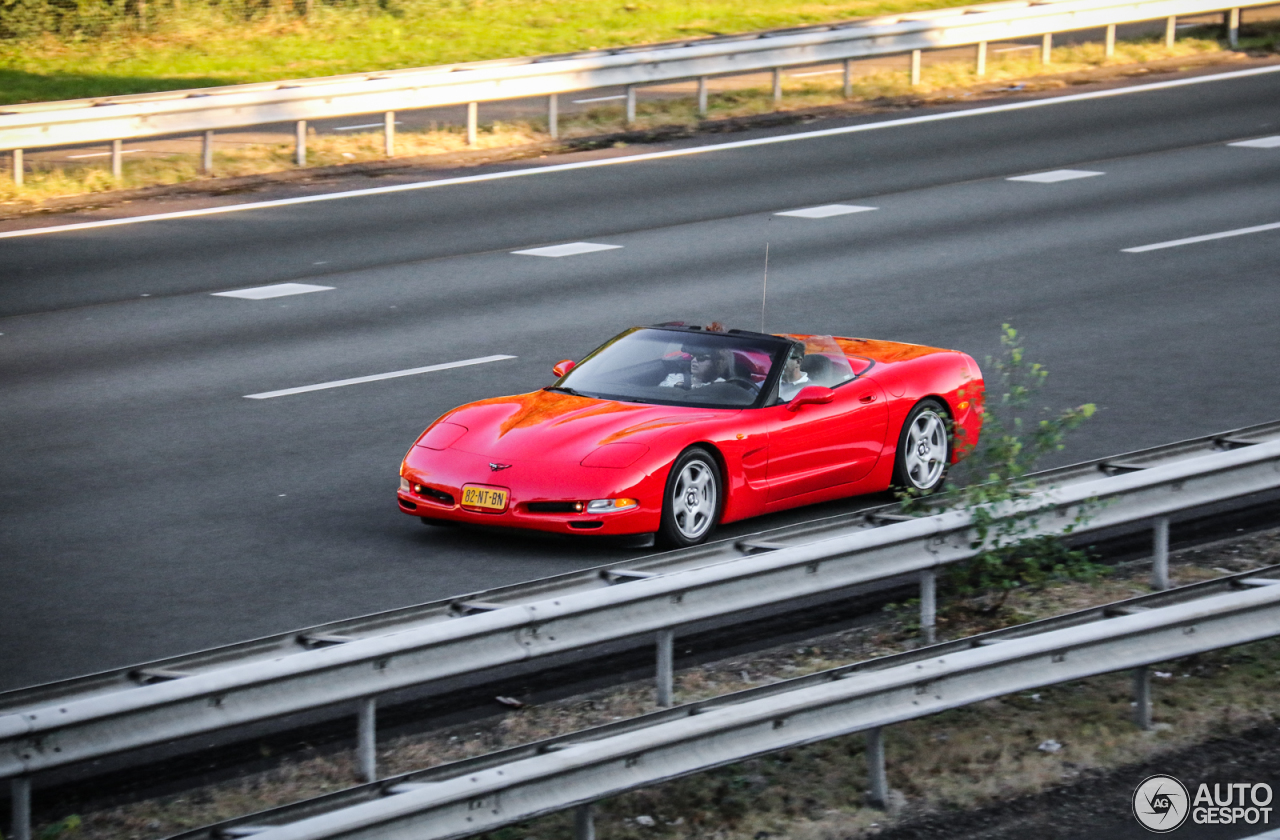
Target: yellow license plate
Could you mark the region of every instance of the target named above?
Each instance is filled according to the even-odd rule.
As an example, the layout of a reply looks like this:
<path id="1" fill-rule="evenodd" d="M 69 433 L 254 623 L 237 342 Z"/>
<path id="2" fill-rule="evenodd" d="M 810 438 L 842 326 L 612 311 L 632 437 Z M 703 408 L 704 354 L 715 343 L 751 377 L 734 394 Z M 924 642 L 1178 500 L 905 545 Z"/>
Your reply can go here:
<path id="1" fill-rule="evenodd" d="M 472 485 L 465 485 L 463 489 L 462 506 L 502 511 L 506 508 L 508 499 L 508 491 L 504 489 Z"/>

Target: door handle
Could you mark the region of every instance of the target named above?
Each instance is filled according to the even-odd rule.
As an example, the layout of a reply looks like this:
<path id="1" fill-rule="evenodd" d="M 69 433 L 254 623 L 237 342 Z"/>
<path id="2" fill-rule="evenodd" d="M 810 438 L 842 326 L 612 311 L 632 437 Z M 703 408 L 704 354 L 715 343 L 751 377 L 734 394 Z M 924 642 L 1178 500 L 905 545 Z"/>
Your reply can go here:
<path id="1" fill-rule="evenodd" d="M 874 402 L 876 400 L 876 396 L 874 393 L 872 394 L 865 395 L 860 398 L 860 402 L 865 404 Z"/>

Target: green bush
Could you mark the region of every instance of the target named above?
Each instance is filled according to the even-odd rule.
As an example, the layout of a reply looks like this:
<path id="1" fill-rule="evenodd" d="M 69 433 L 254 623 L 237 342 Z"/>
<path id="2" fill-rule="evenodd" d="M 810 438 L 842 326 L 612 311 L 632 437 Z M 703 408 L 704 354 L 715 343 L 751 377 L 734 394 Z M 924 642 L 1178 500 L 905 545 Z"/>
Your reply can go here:
<path id="1" fill-rule="evenodd" d="M 950 487 L 929 497 L 902 494 L 903 510 L 916 515 L 960 508 L 969 510 L 974 518 L 971 548 L 981 550 L 973 559 L 945 567 L 939 579 L 944 591 L 967 599 L 980 596 L 986 600 L 985 612 L 999 611 L 1010 591 L 1023 586 L 1039 587 L 1053 579 L 1090 579 L 1105 571 L 1084 551 L 1067 547 L 1060 536 L 1032 535 L 1042 510 L 1027 504 L 1035 487 L 1029 476 L 1043 457 L 1063 449 L 1066 436 L 1095 414 L 1095 405 L 1086 404 L 1055 413 L 1035 403 L 1049 373 L 1042 365 L 1028 360 L 1017 330 L 1004 323 L 1001 336 L 1002 354 L 986 359 L 982 431 L 968 458 L 953 469 Z M 1068 535 L 1088 518 L 1088 507 L 1062 528 L 1062 536 Z M 997 516 L 997 509 L 1021 504 L 1015 517 Z"/>

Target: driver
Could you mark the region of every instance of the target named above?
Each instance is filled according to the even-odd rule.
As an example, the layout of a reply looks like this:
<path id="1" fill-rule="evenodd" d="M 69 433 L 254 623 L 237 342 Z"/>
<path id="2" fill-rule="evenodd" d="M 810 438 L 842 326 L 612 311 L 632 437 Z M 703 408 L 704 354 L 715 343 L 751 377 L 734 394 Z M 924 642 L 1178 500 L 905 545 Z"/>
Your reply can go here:
<path id="1" fill-rule="evenodd" d="M 682 351 L 690 356 L 688 389 L 699 388 L 713 383 L 727 381 L 731 369 L 730 350 L 714 350 L 704 347 L 685 347 Z M 664 387 L 685 387 L 685 374 L 673 371 L 660 385 Z"/>
<path id="2" fill-rule="evenodd" d="M 788 402 L 796 396 L 806 385 L 811 384 L 807 373 L 801 369 L 801 364 L 804 354 L 804 346 L 800 344 L 794 344 L 786 359 L 779 384 L 779 398 L 781 402 Z"/>

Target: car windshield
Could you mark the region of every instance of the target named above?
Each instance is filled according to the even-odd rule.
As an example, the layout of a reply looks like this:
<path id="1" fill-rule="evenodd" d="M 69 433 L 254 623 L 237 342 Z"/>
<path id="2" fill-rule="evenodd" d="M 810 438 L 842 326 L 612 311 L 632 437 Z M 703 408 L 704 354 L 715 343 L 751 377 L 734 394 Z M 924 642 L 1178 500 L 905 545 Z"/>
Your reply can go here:
<path id="1" fill-rule="evenodd" d="M 559 381 L 555 388 L 590 397 L 649 403 L 716 408 L 746 408 L 758 403 L 762 388 L 771 387 L 774 364 L 785 352 L 789 343 L 767 336 L 652 328 L 639 328 L 622 334 L 594 352 Z"/>

